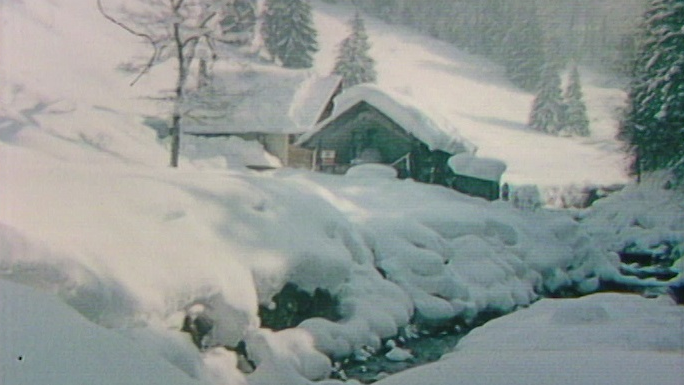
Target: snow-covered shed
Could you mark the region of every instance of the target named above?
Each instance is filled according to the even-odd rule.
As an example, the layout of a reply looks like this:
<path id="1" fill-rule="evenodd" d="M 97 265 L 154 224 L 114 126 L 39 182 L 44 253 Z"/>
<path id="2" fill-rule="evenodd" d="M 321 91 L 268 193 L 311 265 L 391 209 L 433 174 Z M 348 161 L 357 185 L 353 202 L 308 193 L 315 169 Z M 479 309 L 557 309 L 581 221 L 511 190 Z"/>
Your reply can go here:
<path id="1" fill-rule="evenodd" d="M 500 186 L 501 178 L 507 167 L 505 163 L 497 159 L 487 158 L 481 158 L 468 154 L 463 153 L 452 156 L 448 161 L 448 165 L 453 173 L 448 182 L 449 186 L 461 192 L 471 195 L 478 196 L 491 200 L 497 200 L 500 196 Z"/>
<path id="2" fill-rule="evenodd" d="M 335 98 L 332 114 L 326 119 L 317 124 L 314 130 L 302 136 L 298 142 L 300 146 L 314 151 L 314 165 L 317 170 L 334 173 L 344 173 L 353 165 L 364 163 L 379 163 L 391 165 L 398 170 L 400 177 L 433 183 L 446 184 L 450 171 L 446 163 L 450 157 L 457 154 L 474 154 L 476 149 L 474 145 L 459 134 L 458 130 L 443 117 L 419 106 L 414 102 L 403 96 L 392 93 L 373 85 L 357 85 L 346 90 Z"/>
<path id="3" fill-rule="evenodd" d="M 231 64 L 223 68 L 215 68 L 213 86 L 221 92 L 216 97 L 224 100 L 219 112 L 212 112 L 215 118 L 198 120 L 186 119 L 184 126 L 184 134 L 208 138 L 223 137 L 237 137 L 250 141 L 257 141 L 270 153 L 280 159 L 282 165 L 289 165 L 293 150 L 290 145 L 294 139 L 328 116 L 332 109 L 332 99 L 340 90 L 341 77 L 337 76 L 320 76 L 307 71 L 286 69 L 273 66 L 252 64 L 242 65 Z"/>

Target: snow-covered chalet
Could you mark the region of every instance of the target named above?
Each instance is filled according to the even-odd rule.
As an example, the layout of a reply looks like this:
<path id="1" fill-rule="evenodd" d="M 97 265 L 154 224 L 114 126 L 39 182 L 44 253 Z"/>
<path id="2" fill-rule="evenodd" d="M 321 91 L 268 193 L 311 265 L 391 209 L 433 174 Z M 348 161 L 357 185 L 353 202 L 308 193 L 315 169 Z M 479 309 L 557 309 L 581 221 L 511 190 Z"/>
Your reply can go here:
<path id="1" fill-rule="evenodd" d="M 423 182 L 445 185 L 462 192 L 492 200 L 498 199 L 500 180 L 506 166 L 498 160 L 475 157 L 476 147 L 460 135 L 457 129 L 443 117 L 417 105 L 406 97 L 388 92 L 373 85 L 357 85 L 346 90 L 334 98 L 334 107 L 330 116 L 316 124 L 313 130 L 303 135 L 298 141 L 298 145 L 311 151 L 312 168 L 322 172 L 342 174 L 355 165 L 366 163 L 377 163 L 389 165 L 396 169 L 400 178 L 410 178 Z"/>

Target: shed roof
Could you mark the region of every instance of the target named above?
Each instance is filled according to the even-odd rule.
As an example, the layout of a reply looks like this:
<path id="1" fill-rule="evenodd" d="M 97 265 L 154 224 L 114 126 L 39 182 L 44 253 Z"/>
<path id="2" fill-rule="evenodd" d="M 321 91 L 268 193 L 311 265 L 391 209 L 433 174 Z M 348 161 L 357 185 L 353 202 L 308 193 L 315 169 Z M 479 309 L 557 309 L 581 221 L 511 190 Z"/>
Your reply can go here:
<path id="1" fill-rule="evenodd" d="M 444 117 L 423 107 L 419 107 L 415 102 L 404 96 L 384 90 L 374 85 L 363 84 L 348 88 L 334 99 L 334 107 L 332 115 L 323 121 L 317 124 L 314 130 L 302 136 L 297 143 L 304 145 L 319 132 L 347 111 L 360 103 L 364 102 L 372 106 L 392 120 L 408 133 L 425 144 L 432 150 L 440 150 L 451 154 L 466 153 L 475 153 L 476 146 L 461 136 L 457 129 Z"/>
<path id="2" fill-rule="evenodd" d="M 507 167 L 506 163 L 500 160 L 491 158 L 480 158 L 467 154 L 459 154 L 453 156 L 448 160 L 448 164 L 454 173 L 466 176 L 489 181 L 499 182 Z"/>
<path id="3" fill-rule="evenodd" d="M 253 133 L 276 134 L 294 134 L 309 131 L 316 123 L 339 85 L 341 78 L 337 76 L 322 77 L 308 71 L 285 69 L 274 66 L 251 64 L 249 66 L 231 65 L 215 70 L 215 87 L 223 91 L 215 97 L 226 98 L 225 110 L 220 113 L 218 118 L 200 122 L 187 120 L 183 131 L 191 134 L 236 134 Z"/>

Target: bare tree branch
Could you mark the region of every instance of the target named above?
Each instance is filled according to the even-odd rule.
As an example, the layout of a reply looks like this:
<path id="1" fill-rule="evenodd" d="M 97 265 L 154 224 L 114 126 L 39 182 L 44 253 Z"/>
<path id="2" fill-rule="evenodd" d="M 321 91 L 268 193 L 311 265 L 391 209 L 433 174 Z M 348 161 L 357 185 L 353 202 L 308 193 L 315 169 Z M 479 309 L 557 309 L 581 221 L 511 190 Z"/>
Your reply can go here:
<path id="1" fill-rule="evenodd" d="M 150 58 L 146 64 L 136 77 L 130 84 L 130 86 L 135 85 L 142 76 L 149 72 L 157 58 L 162 48 L 160 48 L 158 42 L 155 41 L 153 37 L 148 34 L 141 32 L 135 30 L 107 13 L 105 10 L 101 0 L 97 0 L 98 10 L 106 19 L 130 33 L 136 36 L 146 39 L 151 45 L 153 49 L 153 52 Z"/>
<path id="2" fill-rule="evenodd" d="M 189 37 L 182 42 L 181 47 L 184 48 L 189 44 L 194 41 L 198 41 L 199 39 L 206 36 L 208 41 L 212 39 L 207 38 L 208 32 L 204 31 L 204 32 Z M 215 12 L 213 12 L 205 18 L 198 26 L 199 29 L 204 29 L 211 19 L 215 17 L 218 14 Z"/>

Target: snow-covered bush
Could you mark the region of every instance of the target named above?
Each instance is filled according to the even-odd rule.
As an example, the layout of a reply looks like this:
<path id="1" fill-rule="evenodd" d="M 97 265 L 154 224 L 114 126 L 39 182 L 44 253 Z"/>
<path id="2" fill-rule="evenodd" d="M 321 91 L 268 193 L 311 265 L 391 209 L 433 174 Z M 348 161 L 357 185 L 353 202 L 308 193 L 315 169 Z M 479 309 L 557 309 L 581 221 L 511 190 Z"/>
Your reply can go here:
<path id="1" fill-rule="evenodd" d="M 511 197 L 510 199 L 514 207 L 524 211 L 535 211 L 542 207 L 542 202 L 540 193 L 538 187 L 534 185 L 523 185 L 521 186 L 516 186 L 511 193 Z"/>
<path id="2" fill-rule="evenodd" d="M 619 252 L 629 249 L 635 252 L 656 252 L 666 244 L 671 255 L 677 255 L 676 250 L 681 250 L 684 243 L 684 195 L 681 191 L 664 188 L 668 180 L 662 175 L 651 175 L 638 184 L 632 184 L 627 186 L 620 192 L 598 201 L 587 210 L 581 213 L 580 218 L 584 227 L 600 244 L 605 250 Z"/>

